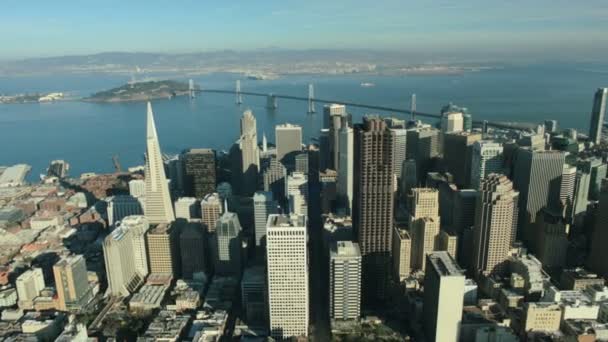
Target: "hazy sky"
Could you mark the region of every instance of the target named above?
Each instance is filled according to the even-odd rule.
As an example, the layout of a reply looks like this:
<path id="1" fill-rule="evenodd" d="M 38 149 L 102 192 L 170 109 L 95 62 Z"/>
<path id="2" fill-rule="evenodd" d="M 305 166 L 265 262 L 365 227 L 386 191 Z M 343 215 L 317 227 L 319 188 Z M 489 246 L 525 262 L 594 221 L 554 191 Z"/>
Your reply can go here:
<path id="1" fill-rule="evenodd" d="M 431 53 L 468 53 L 472 54 L 538 56 L 546 54 L 595 58 L 605 57 L 608 49 L 608 0 L 602 0 L 375 0 L 235 1 L 113 0 L 96 1 L 70 0 L 48 1 L 19 0 L 5 2 L 0 11 L 0 59 L 13 58 L 93 53 L 107 51 L 189 52 L 224 49 L 249 49 L 269 47 L 296 48 L 369 48 Z"/>

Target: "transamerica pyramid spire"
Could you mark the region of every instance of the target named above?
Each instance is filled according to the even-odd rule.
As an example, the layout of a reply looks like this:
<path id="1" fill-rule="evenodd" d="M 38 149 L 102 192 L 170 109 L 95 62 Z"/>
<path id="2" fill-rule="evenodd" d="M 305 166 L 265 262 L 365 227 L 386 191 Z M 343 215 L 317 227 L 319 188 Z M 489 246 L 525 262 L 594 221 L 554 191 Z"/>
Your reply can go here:
<path id="1" fill-rule="evenodd" d="M 153 114 L 151 103 L 147 103 L 147 155 L 145 169 L 146 196 L 145 201 L 145 214 L 150 224 L 169 223 L 175 220 L 167 179 L 166 176 L 156 129 Z"/>

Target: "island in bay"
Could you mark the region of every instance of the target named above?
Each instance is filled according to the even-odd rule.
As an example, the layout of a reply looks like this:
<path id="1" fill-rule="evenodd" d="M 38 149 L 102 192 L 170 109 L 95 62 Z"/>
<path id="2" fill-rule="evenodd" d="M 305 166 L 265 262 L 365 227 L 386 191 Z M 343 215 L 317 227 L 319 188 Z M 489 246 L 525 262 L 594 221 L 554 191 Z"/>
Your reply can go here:
<path id="1" fill-rule="evenodd" d="M 171 80 L 162 80 L 160 81 L 150 81 L 130 83 L 116 88 L 95 93 L 89 97 L 83 99 L 84 101 L 95 102 L 118 102 L 141 101 L 156 99 L 161 99 L 172 98 L 178 96 L 189 95 L 189 84 Z M 194 89 L 200 89 L 196 85 Z"/>

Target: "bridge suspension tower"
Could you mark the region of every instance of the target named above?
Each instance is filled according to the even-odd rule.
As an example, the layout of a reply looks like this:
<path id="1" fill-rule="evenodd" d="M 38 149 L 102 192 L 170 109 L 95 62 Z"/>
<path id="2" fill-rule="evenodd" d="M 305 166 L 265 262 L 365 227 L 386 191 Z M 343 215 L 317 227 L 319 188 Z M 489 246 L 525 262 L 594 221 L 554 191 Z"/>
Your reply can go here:
<path id="1" fill-rule="evenodd" d="M 315 113 L 314 93 L 314 88 L 313 84 L 309 84 L 308 87 L 308 113 Z"/>
<path id="2" fill-rule="evenodd" d="M 236 97 L 236 104 L 242 104 L 243 101 L 242 100 L 241 87 L 240 80 L 236 80 L 236 87 L 235 91 Z"/>

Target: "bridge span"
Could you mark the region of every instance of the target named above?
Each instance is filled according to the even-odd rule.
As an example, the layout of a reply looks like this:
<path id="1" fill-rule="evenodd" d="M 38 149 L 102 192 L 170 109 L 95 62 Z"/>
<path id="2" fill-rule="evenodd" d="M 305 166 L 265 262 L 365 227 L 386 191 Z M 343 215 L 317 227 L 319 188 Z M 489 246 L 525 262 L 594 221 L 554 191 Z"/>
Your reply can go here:
<path id="1" fill-rule="evenodd" d="M 269 94 L 257 92 L 245 91 L 241 91 L 239 81 L 235 90 L 219 89 L 203 89 L 205 88 L 196 89 L 190 88 L 191 94 L 198 93 L 215 93 L 232 95 L 237 97 L 237 104 L 242 103 L 242 95 L 250 96 L 267 97 L 267 106 L 272 109 L 277 109 L 277 99 L 283 99 L 308 102 L 308 113 L 314 113 L 314 102 L 329 104 L 333 103 L 346 105 L 347 106 L 394 113 L 411 115 L 413 118 L 418 117 L 423 117 L 439 119 L 442 115 L 438 114 L 419 112 L 415 110 L 415 94 L 412 98 L 414 104 L 411 110 L 406 109 L 346 101 L 342 101 L 329 99 L 313 98 L 312 85 L 309 85 L 309 97 L 301 96 L 287 95 L 271 93 Z M 536 128 L 537 124 L 525 122 L 492 121 L 482 120 L 473 120 L 473 124 L 485 127 L 492 127 L 505 129 L 532 130 Z"/>

